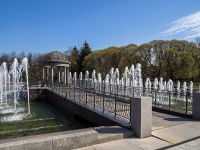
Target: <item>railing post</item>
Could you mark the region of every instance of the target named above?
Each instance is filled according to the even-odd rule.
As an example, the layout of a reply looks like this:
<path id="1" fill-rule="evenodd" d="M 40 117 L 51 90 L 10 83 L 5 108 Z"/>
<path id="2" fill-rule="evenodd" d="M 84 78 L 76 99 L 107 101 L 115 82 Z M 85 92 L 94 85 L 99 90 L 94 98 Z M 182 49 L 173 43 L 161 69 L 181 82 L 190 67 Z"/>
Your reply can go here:
<path id="1" fill-rule="evenodd" d="M 194 92 L 193 95 L 192 110 L 192 117 L 195 119 L 200 120 L 200 108 L 199 110 L 200 106 L 200 92 Z"/>
<path id="2" fill-rule="evenodd" d="M 171 94 L 169 90 L 169 110 L 171 110 Z"/>
<path id="3" fill-rule="evenodd" d="M 188 112 L 188 92 L 186 92 L 186 115 Z"/>
<path id="4" fill-rule="evenodd" d="M 94 108 L 95 106 L 95 92 L 96 92 L 95 88 L 94 88 L 94 92 L 93 97 L 94 95 L 93 102 Z M 94 83 L 94 87 L 95 87 L 95 81 Z"/>
<path id="5" fill-rule="evenodd" d="M 118 86 L 120 85 L 117 85 L 117 97 L 119 95 L 118 92 Z"/>
<path id="6" fill-rule="evenodd" d="M 103 93 L 103 113 L 104 111 L 104 105 L 105 93 L 105 84 L 104 82 Z"/>
<path id="7" fill-rule="evenodd" d="M 155 88 L 155 107 L 157 107 L 157 90 Z"/>
<path id="8" fill-rule="evenodd" d="M 116 106 L 117 101 L 117 97 L 115 93 L 115 114 L 114 118 L 116 118 L 116 108 L 117 104 Z"/>
<path id="9" fill-rule="evenodd" d="M 131 111 L 131 127 L 134 131 L 135 132 L 137 137 L 142 138 L 148 137 L 151 136 L 152 130 L 152 98 L 150 97 L 142 97 L 144 96 L 140 97 L 131 98 L 131 103 L 130 107 Z"/>
<path id="10" fill-rule="evenodd" d="M 86 79 L 86 106 L 87 104 L 87 96 L 88 84 L 87 86 L 88 83 Z"/>
<path id="11" fill-rule="evenodd" d="M 94 90 L 94 95 L 93 104 L 95 109 L 95 103 L 96 105 L 95 100 L 95 95 L 96 95 Z"/>
<path id="12" fill-rule="evenodd" d="M 109 84 L 110 86 L 110 96 L 112 92 L 111 91 L 111 84 Z"/>
<path id="13" fill-rule="evenodd" d="M 75 95 L 75 83 L 74 86 L 74 100 L 76 100 Z"/>

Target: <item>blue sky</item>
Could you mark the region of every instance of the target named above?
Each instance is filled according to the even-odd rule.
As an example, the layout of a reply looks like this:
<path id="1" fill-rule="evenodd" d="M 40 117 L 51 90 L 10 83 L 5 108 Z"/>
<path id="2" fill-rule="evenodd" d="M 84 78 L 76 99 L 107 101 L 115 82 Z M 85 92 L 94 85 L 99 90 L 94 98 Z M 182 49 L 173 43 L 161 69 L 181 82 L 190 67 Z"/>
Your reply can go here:
<path id="1" fill-rule="evenodd" d="M 75 46 L 79 49 L 85 40 L 88 42 L 92 50 L 103 49 L 112 46 L 123 46 L 132 43 L 139 45 L 145 43 L 155 40 L 161 39 L 165 40 L 178 39 L 183 39 L 193 41 L 195 37 L 200 36 L 200 1 L 198 0 L 193 1 L 189 0 L 107 0 L 0 0 L 0 53 L 8 53 L 15 51 L 18 53 L 25 51 L 25 53 L 47 53 L 56 50 L 63 52 Z"/>

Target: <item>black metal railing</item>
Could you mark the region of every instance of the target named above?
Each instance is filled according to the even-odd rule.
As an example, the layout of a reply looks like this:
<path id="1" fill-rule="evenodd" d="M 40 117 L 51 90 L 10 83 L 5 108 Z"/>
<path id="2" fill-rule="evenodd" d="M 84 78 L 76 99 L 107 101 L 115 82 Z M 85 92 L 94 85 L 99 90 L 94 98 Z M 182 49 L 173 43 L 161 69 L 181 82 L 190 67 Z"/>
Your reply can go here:
<path id="1" fill-rule="evenodd" d="M 162 90 L 155 89 L 151 88 L 138 87 L 119 85 L 113 84 L 97 83 L 93 82 L 90 80 L 84 81 L 86 80 L 73 80 L 72 84 L 75 86 L 88 89 L 94 90 L 97 92 L 95 93 L 100 93 L 104 92 L 104 93 L 112 95 L 116 95 L 116 98 L 120 96 L 131 97 L 139 97 L 141 96 L 152 97 L 152 102 L 154 107 L 158 107 L 159 108 L 186 114 L 191 114 L 192 112 L 192 93 L 188 91 L 184 92 L 184 91 L 179 92 L 175 90 L 174 91 Z"/>
<path id="2" fill-rule="evenodd" d="M 112 113 L 115 119 L 117 116 L 122 117 L 128 119 L 130 122 L 130 97 L 114 94 L 110 93 L 105 91 L 105 86 L 103 87 L 102 85 L 102 89 L 104 90 L 98 91 L 100 90 L 95 90 L 89 83 L 86 87 L 72 86 L 71 89 L 69 87 L 67 93 L 69 94 L 68 97 L 69 99 L 73 99 L 80 102 L 81 103 L 86 105 L 90 105 L 94 108 L 99 108 L 104 112 L 106 111 Z"/>
<path id="3" fill-rule="evenodd" d="M 117 116 L 125 118 L 130 121 L 130 114 L 131 110 L 130 109 L 131 97 L 138 97 L 143 96 L 152 97 L 153 107 L 157 107 L 161 109 L 166 109 L 170 111 L 173 111 L 185 114 L 192 114 L 192 93 L 188 92 L 168 91 L 161 91 L 157 89 L 149 89 L 129 86 L 125 86 L 113 84 L 97 83 L 93 82 L 90 80 L 73 80 L 71 86 L 66 86 L 65 84 L 56 82 L 46 82 L 46 86 L 50 88 L 55 92 L 62 94 L 69 99 L 77 101 L 82 104 L 92 106 L 94 109 L 97 108 L 101 109 L 102 112 L 110 112 L 116 118 Z"/>
<path id="4" fill-rule="evenodd" d="M 115 118 L 120 117 L 124 118 L 126 119 L 129 124 L 130 122 L 130 97 L 125 95 L 120 94 L 114 94 L 106 88 L 110 88 L 105 84 L 103 84 L 99 85 L 95 83 L 89 82 L 78 82 L 69 86 L 64 86 L 66 85 L 56 82 L 52 83 L 47 81 L 46 85 L 49 89 L 50 87 L 52 91 L 65 95 L 68 99 L 77 101 L 78 102 L 84 105 L 90 105 L 93 109 L 97 109 L 103 113 L 108 112 Z"/>

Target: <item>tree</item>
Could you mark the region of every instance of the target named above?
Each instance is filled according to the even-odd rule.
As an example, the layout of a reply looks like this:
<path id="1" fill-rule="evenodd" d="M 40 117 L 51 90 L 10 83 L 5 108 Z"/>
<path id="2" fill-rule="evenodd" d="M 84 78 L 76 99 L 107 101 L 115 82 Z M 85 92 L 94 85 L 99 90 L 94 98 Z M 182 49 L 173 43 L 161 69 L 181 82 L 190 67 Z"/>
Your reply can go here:
<path id="1" fill-rule="evenodd" d="M 169 41 L 168 51 L 169 49 L 171 54 L 168 58 L 168 64 L 167 62 L 165 67 L 168 72 L 167 74 L 168 78 L 170 75 L 172 79 L 175 78 L 183 79 L 188 78 L 186 79 L 192 78 L 197 76 L 200 69 L 200 61 L 199 63 L 200 56 L 200 52 L 197 48 L 195 44 L 193 42 L 189 42 L 184 40 L 170 40 L 172 41 Z M 170 73 L 169 75 L 169 70 L 171 70 Z M 165 59 L 166 61 L 166 58 Z M 183 73 L 180 73 L 181 72 Z"/>
<path id="2" fill-rule="evenodd" d="M 195 74 L 197 70 L 197 68 L 194 68 L 194 60 L 190 54 L 186 52 L 180 52 L 179 54 L 178 61 L 175 66 L 174 76 L 177 78 L 188 79 L 193 77 L 193 74 Z"/>
<path id="3" fill-rule="evenodd" d="M 164 48 L 168 47 L 168 42 L 166 41 L 160 40 L 156 41 L 158 40 L 153 40 L 155 41 L 150 42 L 151 46 L 152 46 L 150 54 L 151 56 L 151 61 L 150 63 L 154 76 L 158 78 L 162 77 L 164 72 L 164 61 L 163 56 L 164 52 Z"/>
<path id="4" fill-rule="evenodd" d="M 26 55 L 24 51 L 23 51 L 18 55 L 18 59 L 21 60 L 26 57 Z"/>
<path id="5" fill-rule="evenodd" d="M 136 51 L 132 58 L 134 61 L 134 63 L 132 64 L 137 65 L 135 64 L 140 63 L 142 67 L 142 78 L 144 82 L 148 76 L 149 79 L 152 76 L 153 79 L 154 77 L 151 67 L 151 60 L 152 58 L 150 52 L 151 54 L 151 48 L 152 48 L 151 44 L 143 44 L 139 46 Z"/>
<path id="6" fill-rule="evenodd" d="M 90 48 L 88 43 L 86 41 L 83 43 L 83 47 L 80 49 L 79 58 L 79 72 L 86 71 L 87 68 L 84 68 L 83 63 L 84 59 L 87 55 L 91 54 L 91 48 Z"/>
<path id="7" fill-rule="evenodd" d="M 71 62 L 71 72 L 74 73 L 75 72 L 79 72 L 79 69 L 78 71 L 79 67 L 78 65 L 79 61 L 79 53 L 77 47 L 76 49 L 76 45 L 72 50 L 69 58 Z"/>
<path id="8" fill-rule="evenodd" d="M 2 53 L 0 57 L 0 65 L 4 62 L 10 63 L 9 62 L 9 55 L 5 53 Z"/>

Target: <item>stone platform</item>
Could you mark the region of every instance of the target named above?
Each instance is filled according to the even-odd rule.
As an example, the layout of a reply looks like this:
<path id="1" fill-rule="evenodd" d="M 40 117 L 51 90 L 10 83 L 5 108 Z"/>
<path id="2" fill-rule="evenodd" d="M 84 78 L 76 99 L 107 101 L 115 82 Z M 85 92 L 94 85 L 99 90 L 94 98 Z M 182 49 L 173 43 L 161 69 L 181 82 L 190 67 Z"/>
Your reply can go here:
<path id="1" fill-rule="evenodd" d="M 9 139 L 0 141 L 0 150 L 63 150 L 63 149 L 67 150 L 77 148 L 84 147 L 96 144 L 99 144 L 115 140 L 119 140 L 125 138 L 131 137 L 135 134 L 130 130 L 122 127 L 117 126 L 113 126 L 105 127 L 107 126 L 102 126 L 100 127 L 92 128 L 76 130 L 62 132 L 46 134 L 33 136 L 28 136 L 26 137 Z"/>
<path id="2" fill-rule="evenodd" d="M 200 121 L 195 120 L 187 118 L 179 117 L 171 115 L 155 112 L 153 112 L 152 121 L 152 136 L 150 137 L 144 138 L 142 139 L 134 137 L 123 139 L 121 140 L 113 141 L 101 144 L 98 144 L 90 146 L 77 149 L 78 150 L 134 150 L 152 150 L 157 149 L 184 150 L 188 150 L 199 149 L 200 147 Z"/>

